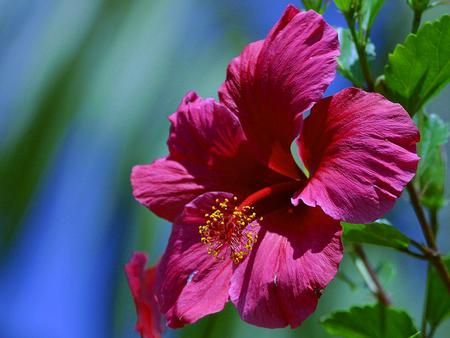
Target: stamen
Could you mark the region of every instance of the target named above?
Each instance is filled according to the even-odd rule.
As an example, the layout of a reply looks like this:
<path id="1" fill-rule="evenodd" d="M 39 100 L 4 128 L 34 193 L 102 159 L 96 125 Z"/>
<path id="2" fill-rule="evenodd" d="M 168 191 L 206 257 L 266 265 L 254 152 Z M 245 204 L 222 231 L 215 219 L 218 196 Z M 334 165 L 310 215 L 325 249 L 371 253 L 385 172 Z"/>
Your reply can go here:
<path id="1" fill-rule="evenodd" d="M 212 206 L 210 211 L 204 214 L 206 224 L 199 226 L 200 241 L 207 246 L 208 253 L 218 259 L 224 260 L 228 255 L 235 264 L 239 263 L 249 254 L 257 240 L 257 228 L 255 228 L 263 219 L 263 217 L 257 217 L 253 205 L 265 199 L 271 198 L 275 196 L 284 195 L 291 196 L 292 193 L 304 186 L 305 180 L 291 180 L 291 181 L 279 183 L 261 189 L 248 196 L 239 204 L 236 195 L 231 199 L 226 198 L 222 200 L 217 198 Z"/>
<path id="2" fill-rule="evenodd" d="M 224 260 L 227 255 L 236 264 L 240 262 L 249 254 L 257 240 L 257 229 L 255 229 L 262 217 L 258 219 L 252 206 L 245 205 L 236 206 L 237 198 L 235 195 L 231 202 L 227 197 L 223 200 L 216 199 L 215 204 L 211 206 L 211 212 L 204 214 L 206 224 L 199 226 L 199 233 L 201 236 L 201 242 L 207 246 L 207 253 L 218 259 Z"/>

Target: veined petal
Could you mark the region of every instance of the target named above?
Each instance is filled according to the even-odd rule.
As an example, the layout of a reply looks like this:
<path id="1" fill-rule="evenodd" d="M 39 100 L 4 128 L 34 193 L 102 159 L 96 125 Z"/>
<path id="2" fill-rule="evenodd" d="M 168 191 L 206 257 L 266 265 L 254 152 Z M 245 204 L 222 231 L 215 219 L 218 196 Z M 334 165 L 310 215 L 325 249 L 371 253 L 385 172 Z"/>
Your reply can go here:
<path id="1" fill-rule="evenodd" d="M 336 58 L 339 54 L 339 45 L 336 31 L 324 21 L 320 15 L 312 11 L 300 12 L 293 6 L 288 6 L 282 18 L 274 27 L 265 40 L 255 42 L 247 46 L 239 57 L 232 60 L 228 68 L 226 80 L 219 91 L 219 97 L 224 104 L 239 117 L 246 135 L 261 159 L 268 163 L 269 167 L 292 178 L 301 176 L 290 153 L 290 145 L 299 132 L 302 120 L 301 114 L 318 101 L 334 77 L 336 69 Z"/>
<path id="2" fill-rule="evenodd" d="M 232 279 L 230 290 L 230 299 L 236 307 L 242 319 L 254 325 L 271 328 L 283 327 L 289 325 L 294 328 L 301 324 L 315 309 L 319 298 L 323 290 L 335 276 L 343 254 L 343 249 L 341 241 L 341 228 L 339 222 L 324 214 L 320 208 L 311 208 L 304 205 L 281 211 L 266 216 L 262 223 L 258 244 L 248 258 L 235 269 Z"/>
<path id="3" fill-rule="evenodd" d="M 138 165 L 133 167 L 131 175 L 131 182 L 133 189 L 133 194 L 136 199 L 160 217 L 173 221 L 182 211 L 185 205 L 197 196 L 203 193 L 205 189 L 213 184 L 210 179 L 207 172 L 198 170 L 189 172 L 183 165 L 175 161 L 163 158 L 146 165 Z"/>
<path id="4" fill-rule="evenodd" d="M 195 92 L 189 92 L 183 99 L 177 111 L 170 116 L 171 126 L 168 142 L 170 154 L 167 158 L 158 160 L 148 165 L 140 165 L 133 168 L 131 179 L 135 198 L 159 216 L 172 221 L 180 214 L 186 204 L 194 198 L 207 191 L 229 191 L 239 195 L 244 195 L 253 190 L 288 179 L 286 177 L 276 173 L 257 161 L 248 144 L 238 118 L 222 104 L 210 99 L 203 100 Z"/>
<path id="5" fill-rule="evenodd" d="M 131 176 L 134 197 L 142 204 L 146 206 L 159 216 L 172 221 L 181 213 L 185 205 L 204 192 L 210 190 L 234 190 L 229 186 L 236 186 L 235 190 L 240 189 L 237 168 L 240 164 L 236 158 L 241 151 L 245 137 L 237 117 L 224 106 L 211 99 L 202 100 L 196 93 L 191 91 L 184 96 L 176 112 L 169 117 L 171 127 L 168 142 L 170 154 L 168 158 L 160 159 L 148 165 L 138 165 L 133 168 Z"/>
<path id="6" fill-rule="evenodd" d="M 405 186 L 415 174 L 419 158 L 416 154 L 416 144 L 419 140 L 419 132 L 408 114 L 400 105 L 392 103 L 379 94 L 365 92 L 355 88 L 348 88 L 333 96 L 322 100 L 314 106 L 309 117 L 305 121 L 304 127 L 299 142 L 300 154 L 310 173 L 310 178 L 305 188 L 294 195 L 293 200 L 294 205 L 301 200 L 308 205 L 313 206 L 319 205 L 326 213 L 336 219 L 351 222 L 370 222 L 380 217 L 391 208 Z"/>
<path id="7" fill-rule="evenodd" d="M 147 256 L 143 253 L 138 252 L 133 254 L 130 262 L 126 264 L 125 269 L 129 285 L 135 304 L 138 317 L 136 325 L 136 330 L 140 333 L 143 338 L 160 338 L 162 330 L 161 323 L 161 316 L 157 306 L 154 290 L 156 273 L 156 267 L 145 269 L 145 266 L 147 262 Z"/>
<path id="8" fill-rule="evenodd" d="M 237 117 L 233 114 L 223 105 L 217 102 L 213 99 L 201 99 L 195 93 L 191 92 L 186 95 L 177 111 L 169 117 L 171 126 L 168 143 L 171 158 L 181 162 L 204 165 L 210 167 L 218 167 L 228 159 L 237 157 L 240 150 L 246 140 L 246 138 L 239 121 Z M 194 94 L 195 101 L 189 101 Z"/>
<path id="9" fill-rule="evenodd" d="M 192 323 L 209 314 L 221 311 L 228 300 L 228 291 L 232 270 L 232 261 L 228 259 L 222 260 L 214 257 L 208 253 L 207 246 L 201 242 L 201 236 L 199 232 L 199 226 L 205 223 L 205 213 L 210 212 L 211 208 L 217 198 L 223 199 L 227 198 L 231 199 L 233 195 L 228 193 L 206 193 L 189 203 L 180 217 L 175 223 L 166 251 L 161 260 L 158 271 L 158 300 L 162 311 L 166 316 L 169 327 L 176 328 Z"/>

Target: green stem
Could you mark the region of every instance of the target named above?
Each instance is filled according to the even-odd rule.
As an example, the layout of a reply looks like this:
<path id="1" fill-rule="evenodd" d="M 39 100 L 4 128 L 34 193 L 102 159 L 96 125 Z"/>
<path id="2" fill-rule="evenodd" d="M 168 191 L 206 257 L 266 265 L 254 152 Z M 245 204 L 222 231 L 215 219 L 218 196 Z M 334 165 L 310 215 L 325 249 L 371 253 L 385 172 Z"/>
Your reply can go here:
<path id="1" fill-rule="evenodd" d="M 414 15 L 413 20 L 411 32 L 415 34 L 416 34 L 420 26 L 421 21 L 422 13 L 421 11 L 414 11 Z"/>
<path id="2" fill-rule="evenodd" d="M 361 260 L 362 264 L 363 264 L 367 274 L 363 275 L 364 278 L 370 278 L 366 283 L 371 291 L 378 300 L 381 303 L 386 306 L 391 306 L 391 301 L 389 297 L 385 291 L 374 269 L 370 263 L 361 245 L 357 244 L 354 244 L 353 247 L 356 254 Z"/>
<path id="3" fill-rule="evenodd" d="M 407 248 L 401 248 L 403 249 L 398 249 L 399 251 L 404 253 L 415 258 L 423 260 L 428 260 L 428 259 L 425 255 L 419 254 L 410 250 Z"/>
<path id="4" fill-rule="evenodd" d="M 367 84 L 367 91 L 373 92 L 375 87 L 374 85 L 374 81 L 371 75 L 370 69 L 367 58 L 365 50 L 367 41 L 362 41 L 359 39 L 355 29 L 355 22 L 353 18 L 348 15 L 345 15 L 345 18 L 353 39 L 357 52 L 361 69 Z"/>
<path id="5" fill-rule="evenodd" d="M 416 242 L 412 242 L 417 248 L 421 250 L 431 263 L 433 263 L 448 291 L 450 294 L 450 275 L 444 263 L 440 254 L 439 254 L 435 240 L 435 235 L 433 232 L 432 228 L 426 219 L 424 211 L 419 201 L 417 193 L 412 183 L 407 184 L 407 188 L 411 201 L 413 207 L 419 222 L 426 241 L 428 246 L 428 248 Z"/>
<path id="6" fill-rule="evenodd" d="M 428 338 L 432 338 L 434 336 L 436 328 L 438 327 L 436 326 L 432 326 L 429 333 Z"/>
<path id="7" fill-rule="evenodd" d="M 427 331 L 427 313 L 428 291 L 430 280 L 431 265 L 428 261 L 427 268 L 427 277 L 425 293 L 423 309 L 422 317 L 421 330 L 421 334 L 423 338 L 428 338 Z"/>
<path id="8" fill-rule="evenodd" d="M 434 235 L 436 237 L 439 228 L 438 215 L 438 209 L 436 208 L 431 208 L 429 211 L 430 214 L 431 228 Z"/>
<path id="9" fill-rule="evenodd" d="M 407 185 L 407 189 L 410 197 L 411 203 L 413 207 L 417 217 L 426 241 L 428 246 L 432 249 L 436 251 L 436 244 L 434 239 L 434 235 L 430 226 L 425 216 L 424 210 L 420 204 L 419 200 L 418 195 L 412 182 Z"/>
<path id="10" fill-rule="evenodd" d="M 431 272 L 431 265 L 428 261 L 427 268 L 427 276 L 426 287 L 425 291 L 424 304 L 422 318 L 422 334 L 423 338 L 432 338 L 435 331 L 435 327 L 431 327 L 431 331 L 427 334 L 427 307 L 429 290 L 430 286 Z M 431 227 L 434 237 L 436 237 L 439 228 L 438 223 L 438 208 L 430 208 L 429 211 L 430 217 Z"/>
<path id="11" fill-rule="evenodd" d="M 343 68 L 338 65 L 338 70 L 341 74 L 342 75 L 352 82 L 352 83 L 355 87 L 362 88 L 363 86 L 359 81 L 359 80 L 355 78 L 351 72 Z"/>

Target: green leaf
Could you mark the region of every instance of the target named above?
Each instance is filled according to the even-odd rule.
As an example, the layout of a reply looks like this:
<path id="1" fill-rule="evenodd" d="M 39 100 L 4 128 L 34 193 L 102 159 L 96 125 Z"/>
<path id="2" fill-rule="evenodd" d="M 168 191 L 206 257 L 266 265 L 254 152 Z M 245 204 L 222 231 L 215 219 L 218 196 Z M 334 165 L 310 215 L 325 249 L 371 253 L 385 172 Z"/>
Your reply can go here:
<path id="1" fill-rule="evenodd" d="M 396 266 L 395 264 L 389 261 L 381 261 L 376 267 L 376 272 L 380 280 L 381 284 L 385 286 L 389 286 L 394 279 L 397 273 Z"/>
<path id="2" fill-rule="evenodd" d="M 418 152 L 421 158 L 418 168 L 415 182 L 420 192 L 420 201 L 427 207 L 433 209 L 439 209 L 445 205 L 445 196 L 446 160 L 443 145 L 447 142 L 449 135 L 449 128 L 448 124 L 442 121 L 439 116 L 433 114 L 429 114 L 422 113 L 418 118 L 418 123 L 421 134 L 421 141 L 418 146 Z"/>
<path id="3" fill-rule="evenodd" d="M 361 15 L 361 21 L 360 23 L 364 31 L 369 31 L 372 26 L 374 21 L 382 6 L 384 2 L 384 0 L 366 0 L 362 2 Z"/>
<path id="4" fill-rule="evenodd" d="M 367 224 L 354 224 L 342 222 L 343 230 L 343 236 L 344 240 L 351 242 L 371 244 L 399 249 L 407 249 L 411 241 L 411 240 L 394 227 L 386 220 L 381 219 L 375 222 Z"/>
<path id="5" fill-rule="evenodd" d="M 362 86 L 358 84 L 364 81 L 359 65 L 359 60 L 357 51 L 349 29 L 339 27 L 335 30 L 337 30 L 340 43 L 341 54 L 338 59 L 338 70 L 340 74 L 356 84 L 357 86 Z M 375 58 L 375 46 L 369 41 L 366 46 L 366 53 L 370 61 Z"/>
<path id="6" fill-rule="evenodd" d="M 431 98 L 439 92 L 450 80 L 450 16 L 446 15 L 434 22 L 424 24 L 417 34 L 409 34 L 404 43 L 397 45 L 393 53 L 389 55 L 389 61 L 385 70 L 385 81 L 387 88 L 387 94 L 391 100 L 401 103 L 408 112 L 413 115 Z"/>
<path id="7" fill-rule="evenodd" d="M 450 316 L 450 295 L 441 279 L 436 270 L 434 266 L 430 266 L 429 271 L 427 283 L 426 310 L 425 314 L 427 322 L 433 330 L 443 321 Z M 450 268 L 450 256 L 444 257 L 444 262 L 449 270 Z"/>
<path id="8" fill-rule="evenodd" d="M 190 325 L 185 326 L 183 329 L 179 330 L 177 337 L 184 338 L 200 337 L 205 338 L 222 337 L 224 332 L 233 332 L 234 327 L 238 322 L 236 312 L 231 304 L 227 304 L 221 312 L 213 314 L 202 319 Z"/>
<path id="9" fill-rule="evenodd" d="M 303 6 L 304 4 L 305 9 L 309 10 L 310 9 L 315 11 L 321 14 L 324 12 L 328 4 L 328 0 L 302 0 Z"/>
<path id="10" fill-rule="evenodd" d="M 334 2 L 336 6 L 341 12 L 346 13 L 350 12 L 354 0 L 334 0 Z"/>
<path id="11" fill-rule="evenodd" d="M 329 334 L 339 336 L 346 338 L 394 338 L 409 337 L 417 333 L 417 331 L 409 315 L 404 311 L 390 307 L 385 307 L 382 305 L 379 304 L 375 305 L 370 305 L 362 307 L 353 307 L 346 311 L 335 312 L 320 322 L 321 324 Z"/>
<path id="12" fill-rule="evenodd" d="M 358 56 L 355 44 L 354 43 L 349 29 L 338 27 L 337 29 L 340 45 L 341 53 L 338 59 L 338 65 L 343 68 L 349 70 L 358 60 Z"/>

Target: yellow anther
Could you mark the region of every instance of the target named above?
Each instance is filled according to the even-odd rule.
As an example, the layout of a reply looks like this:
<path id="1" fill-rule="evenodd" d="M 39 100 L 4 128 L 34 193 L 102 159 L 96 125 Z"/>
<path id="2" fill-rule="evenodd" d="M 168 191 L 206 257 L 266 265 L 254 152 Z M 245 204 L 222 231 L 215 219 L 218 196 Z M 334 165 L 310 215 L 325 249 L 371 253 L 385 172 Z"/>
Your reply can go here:
<path id="1" fill-rule="evenodd" d="M 228 198 L 221 200 L 219 198 L 215 199 L 216 205 L 211 206 L 212 213 L 204 213 L 205 220 L 205 224 L 198 227 L 201 242 L 206 245 L 208 254 L 218 259 L 223 260 L 228 256 L 233 262 L 237 264 L 247 257 L 252 249 L 257 239 L 257 235 L 253 228 L 259 223 L 255 222 L 256 214 L 251 206 L 236 206 L 237 197 L 233 196 L 231 204 Z"/>

